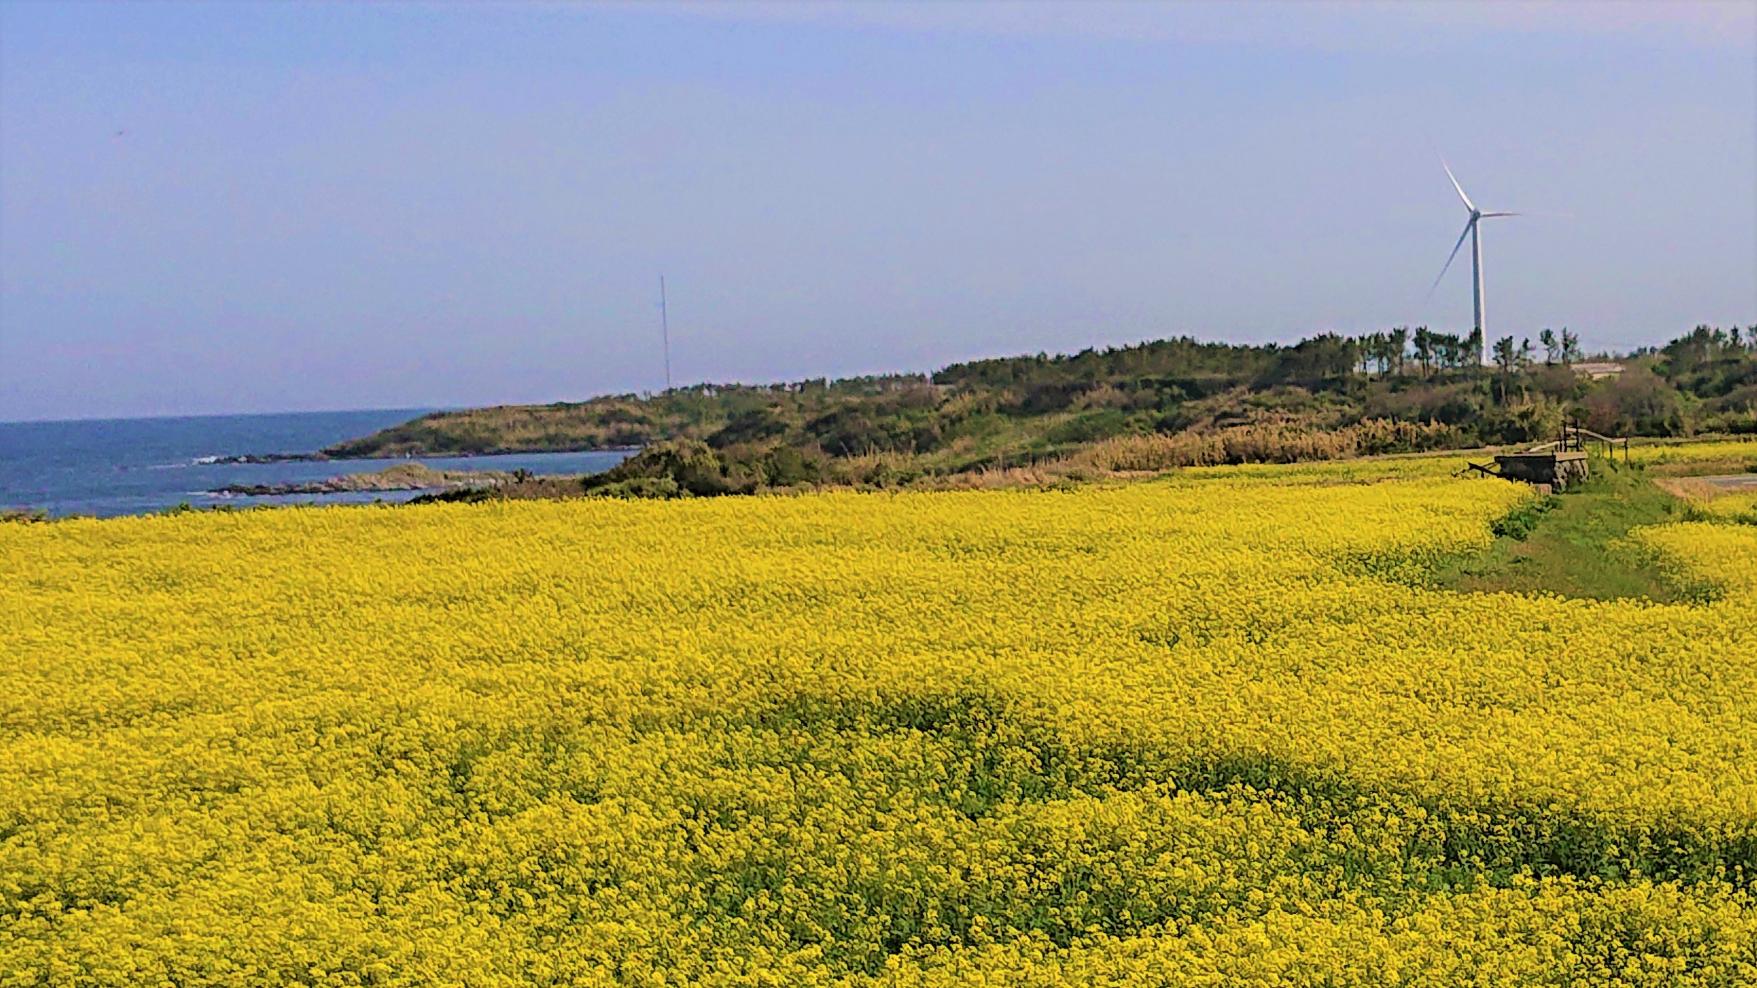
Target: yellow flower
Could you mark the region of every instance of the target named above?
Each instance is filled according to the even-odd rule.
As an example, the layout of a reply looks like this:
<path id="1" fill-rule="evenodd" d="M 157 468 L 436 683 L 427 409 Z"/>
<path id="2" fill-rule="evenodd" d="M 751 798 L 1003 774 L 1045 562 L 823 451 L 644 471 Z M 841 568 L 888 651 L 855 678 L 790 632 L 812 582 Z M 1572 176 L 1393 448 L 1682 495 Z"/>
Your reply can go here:
<path id="1" fill-rule="evenodd" d="M 1636 531 L 1708 603 L 1673 605 L 1427 590 L 1421 576 L 1438 559 L 1489 544 L 1491 522 L 1531 495 L 1515 485 L 1454 478 L 1455 457 L 1280 467 L 1204 468 L 1159 481 L 1050 492 L 1007 491 L 304 509 L 0 526 L 0 985 L 271 984 L 395 985 L 1734 984 L 1757 980 L 1757 527 L 1701 521 Z"/>

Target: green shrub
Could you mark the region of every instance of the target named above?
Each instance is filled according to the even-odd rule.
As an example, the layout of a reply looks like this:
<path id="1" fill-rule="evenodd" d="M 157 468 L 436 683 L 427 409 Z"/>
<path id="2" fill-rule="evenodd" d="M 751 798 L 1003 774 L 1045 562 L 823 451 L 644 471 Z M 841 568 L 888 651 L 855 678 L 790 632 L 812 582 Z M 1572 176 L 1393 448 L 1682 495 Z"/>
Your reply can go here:
<path id="1" fill-rule="evenodd" d="M 813 449 L 803 450 L 789 446 L 778 446 L 767 451 L 762 460 L 763 481 L 769 487 L 786 487 L 820 483 L 824 476 L 828 460 L 821 451 Z"/>
<path id="2" fill-rule="evenodd" d="M 689 493 L 679 486 L 677 481 L 669 477 L 638 477 L 588 489 L 588 496 L 629 499 L 670 499 L 685 496 Z"/>
<path id="3" fill-rule="evenodd" d="M 1542 516 L 1557 507 L 1559 500 L 1555 495 L 1546 495 L 1522 503 L 1491 524 L 1491 531 L 1497 537 L 1525 541 L 1535 529 Z"/>
<path id="4" fill-rule="evenodd" d="M 1127 413 L 1115 408 L 1103 408 L 1077 415 L 1057 424 L 1046 431 L 1045 438 L 1048 443 L 1057 445 L 1092 442 L 1121 434 L 1128 430 L 1129 422 Z"/>

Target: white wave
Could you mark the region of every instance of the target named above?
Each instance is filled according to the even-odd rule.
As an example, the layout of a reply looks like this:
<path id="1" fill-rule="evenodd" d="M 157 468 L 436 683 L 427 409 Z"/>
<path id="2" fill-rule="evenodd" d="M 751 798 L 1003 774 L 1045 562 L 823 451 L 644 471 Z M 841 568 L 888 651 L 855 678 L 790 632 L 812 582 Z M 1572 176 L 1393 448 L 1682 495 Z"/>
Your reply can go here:
<path id="1" fill-rule="evenodd" d="M 144 468 L 153 470 L 170 469 L 182 469 L 194 466 L 213 465 L 219 463 L 224 457 L 220 455 L 199 456 L 188 460 L 181 460 L 173 462 L 149 464 Z"/>

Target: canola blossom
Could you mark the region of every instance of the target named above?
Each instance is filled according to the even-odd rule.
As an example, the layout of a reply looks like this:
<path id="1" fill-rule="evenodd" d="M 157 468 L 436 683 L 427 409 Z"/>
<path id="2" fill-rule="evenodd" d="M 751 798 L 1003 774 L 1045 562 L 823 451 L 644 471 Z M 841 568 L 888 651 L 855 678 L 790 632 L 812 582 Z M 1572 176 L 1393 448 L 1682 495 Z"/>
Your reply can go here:
<path id="1" fill-rule="evenodd" d="M 1052 490 L 860 493 L 661 502 L 581 501 L 273 510 L 0 527 L 0 985 L 1007 985 L 1752 984 L 1757 974 L 1757 526 L 1696 521 L 1637 530 L 1634 536 L 1704 591 L 1696 604 L 1446 592 L 1423 584 L 1432 562 L 1489 544 L 1491 523 L 1533 495 L 1517 484 L 1450 477 L 1459 460 L 1432 458 L 1306 466 L 1197 469 L 1164 480 Z"/>
<path id="2" fill-rule="evenodd" d="M 1682 464 L 1726 460 L 1743 460 L 1750 471 L 1757 463 L 1757 437 L 1747 437 L 1695 442 L 1659 442 L 1634 444 L 1629 447 L 1628 455 L 1632 462 L 1647 464 Z"/>
<path id="3" fill-rule="evenodd" d="M 1757 491 L 1748 491 L 1723 494 L 1693 501 L 1691 505 L 1692 510 L 1713 520 L 1725 520 L 1757 524 Z"/>

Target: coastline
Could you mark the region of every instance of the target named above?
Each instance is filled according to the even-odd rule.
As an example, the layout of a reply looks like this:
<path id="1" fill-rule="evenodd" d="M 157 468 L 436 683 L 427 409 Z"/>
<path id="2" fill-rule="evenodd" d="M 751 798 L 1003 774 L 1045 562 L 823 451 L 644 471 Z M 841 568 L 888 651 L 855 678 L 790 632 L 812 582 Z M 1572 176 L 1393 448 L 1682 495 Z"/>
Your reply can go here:
<path id="1" fill-rule="evenodd" d="M 532 453 L 411 456 L 336 458 L 322 451 L 325 447 L 406 421 L 410 413 L 368 409 L 360 412 L 289 413 L 27 423 L 0 425 L 0 508 L 57 518 L 151 514 L 183 507 L 236 509 L 289 502 L 343 503 L 378 497 L 399 501 L 438 483 L 431 476 L 399 483 L 334 478 L 418 465 L 438 471 L 477 474 L 456 479 L 481 484 L 480 474 L 581 475 L 609 469 L 628 453 Z"/>
<path id="2" fill-rule="evenodd" d="M 231 454 L 205 458 L 205 462 L 218 465 L 268 464 L 294 462 L 341 462 L 382 459 L 416 460 L 426 458 L 471 459 L 478 457 L 559 454 L 634 453 L 646 447 L 639 444 L 605 446 L 508 446 L 466 451 L 427 449 L 408 451 L 381 451 L 338 454 L 323 450 L 297 453 L 253 453 Z"/>
<path id="3" fill-rule="evenodd" d="M 220 496 L 256 496 L 263 497 L 409 491 L 438 491 L 465 488 L 489 488 L 511 482 L 517 478 L 518 473 L 503 471 L 466 471 L 435 469 L 417 462 L 390 466 L 377 471 L 348 473 L 313 481 L 293 481 L 270 483 L 229 483 L 207 490 L 208 494 Z"/>

